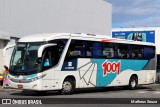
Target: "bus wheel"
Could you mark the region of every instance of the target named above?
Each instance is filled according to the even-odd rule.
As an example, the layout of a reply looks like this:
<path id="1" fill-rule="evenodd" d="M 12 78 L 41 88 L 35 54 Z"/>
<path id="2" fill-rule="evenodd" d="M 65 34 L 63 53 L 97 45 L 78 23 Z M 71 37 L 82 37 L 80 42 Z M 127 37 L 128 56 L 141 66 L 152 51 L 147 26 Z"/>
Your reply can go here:
<path id="1" fill-rule="evenodd" d="M 61 94 L 64 95 L 68 95 L 72 94 L 75 88 L 75 84 L 73 80 L 68 78 L 66 79 L 65 79 L 62 85 L 62 87 Z"/>
<path id="2" fill-rule="evenodd" d="M 138 83 L 138 79 L 134 76 L 133 75 L 130 79 L 129 84 L 129 89 L 133 90 L 136 89 Z"/>

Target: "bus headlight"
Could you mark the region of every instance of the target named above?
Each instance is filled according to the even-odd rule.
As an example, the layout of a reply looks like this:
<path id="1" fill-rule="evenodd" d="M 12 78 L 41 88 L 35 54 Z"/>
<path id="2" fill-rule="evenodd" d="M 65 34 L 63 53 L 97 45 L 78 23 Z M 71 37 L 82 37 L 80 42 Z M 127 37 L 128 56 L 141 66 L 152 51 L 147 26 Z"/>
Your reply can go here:
<path id="1" fill-rule="evenodd" d="M 31 82 L 38 80 L 38 78 L 36 77 L 29 80 L 33 81 Z"/>

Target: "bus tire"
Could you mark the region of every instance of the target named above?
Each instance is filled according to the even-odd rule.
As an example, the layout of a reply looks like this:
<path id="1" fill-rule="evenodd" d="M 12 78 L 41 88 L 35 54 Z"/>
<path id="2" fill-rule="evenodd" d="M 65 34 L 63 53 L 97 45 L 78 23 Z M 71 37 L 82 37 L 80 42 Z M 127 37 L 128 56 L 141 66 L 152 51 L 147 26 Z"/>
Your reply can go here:
<path id="1" fill-rule="evenodd" d="M 132 90 L 136 89 L 137 88 L 138 80 L 135 76 L 131 76 L 129 83 L 129 84 L 128 88 Z"/>
<path id="2" fill-rule="evenodd" d="M 69 95 L 73 93 L 75 89 L 75 83 L 72 79 L 68 78 L 66 78 L 63 83 L 62 86 L 61 94 L 64 95 Z"/>

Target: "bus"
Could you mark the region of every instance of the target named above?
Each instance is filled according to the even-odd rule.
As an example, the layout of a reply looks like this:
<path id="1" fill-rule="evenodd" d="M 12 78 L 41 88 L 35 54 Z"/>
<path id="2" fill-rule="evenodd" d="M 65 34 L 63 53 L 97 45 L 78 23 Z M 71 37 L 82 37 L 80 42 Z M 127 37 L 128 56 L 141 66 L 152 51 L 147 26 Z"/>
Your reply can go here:
<path id="1" fill-rule="evenodd" d="M 136 89 L 137 85 L 154 83 L 156 76 L 156 62 L 155 45 L 151 43 L 148 43 L 136 41 L 119 39 L 112 38 L 109 36 L 91 34 L 77 33 L 53 33 L 49 34 L 38 34 L 22 37 L 16 44 L 11 58 L 8 77 L 9 85 L 11 87 L 24 90 L 32 90 L 40 93 L 53 90 L 58 90 L 64 95 L 73 93 L 75 89 L 80 88 L 106 87 L 110 87 L 121 86 L 127 87 L 131 89 Z"/>

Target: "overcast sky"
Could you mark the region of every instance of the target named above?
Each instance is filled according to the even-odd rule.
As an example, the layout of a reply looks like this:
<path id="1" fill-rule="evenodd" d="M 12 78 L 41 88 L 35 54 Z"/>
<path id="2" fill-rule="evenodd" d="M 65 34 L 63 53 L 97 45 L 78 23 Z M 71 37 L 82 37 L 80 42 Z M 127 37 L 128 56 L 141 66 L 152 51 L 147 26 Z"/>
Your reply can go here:
<path id="1" fill-rule="evenodd" d="M 105 0 L 108 2 L 112 4 L 112 26 L 113 28 L 120 27 L 142 27 L 146 26 L 153 27 L 160 27 L 160 0 Z"/>

